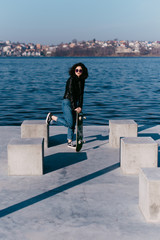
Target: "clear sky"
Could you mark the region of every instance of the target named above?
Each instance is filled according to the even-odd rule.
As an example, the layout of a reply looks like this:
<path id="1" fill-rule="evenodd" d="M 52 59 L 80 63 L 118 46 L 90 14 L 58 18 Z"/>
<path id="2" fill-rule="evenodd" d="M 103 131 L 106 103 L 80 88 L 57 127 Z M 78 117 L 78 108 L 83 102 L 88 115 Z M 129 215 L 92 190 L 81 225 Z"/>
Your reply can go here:
<path id="1" fill-rule="evenodd" d="M 77 39 L 78 41 L 85 40 L 85 41 L 94 39 L 99 40 L 112 40 L 116 38 L 120 40 L 160 40 L 160 0 L 78 0 L 4 0 L 0 0 L 0 40 L 6 41 L 7 40 L 29 43 L 29 42 L 45 44 L 58 44 L 62 42 L 72 42 L 73 39 Z"/>

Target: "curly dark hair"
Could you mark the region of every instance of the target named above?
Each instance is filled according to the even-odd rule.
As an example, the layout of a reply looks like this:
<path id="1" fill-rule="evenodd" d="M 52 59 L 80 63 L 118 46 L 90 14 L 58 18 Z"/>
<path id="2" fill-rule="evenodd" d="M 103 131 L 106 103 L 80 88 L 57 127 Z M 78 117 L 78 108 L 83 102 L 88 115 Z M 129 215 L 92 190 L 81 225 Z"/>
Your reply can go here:
<path id="1" fill-rule="evenodd" d="M 83 71 L 81 76 L 79 76 L 83 79 L 89 78 L 88 77 L 88 70 L 83 63 L 77 63 L 73 65 L 69 70 L 69 75 L 73 77 L 74 75 L 75 77 L 75 69 L 79 66 L 81 66 Z"/>

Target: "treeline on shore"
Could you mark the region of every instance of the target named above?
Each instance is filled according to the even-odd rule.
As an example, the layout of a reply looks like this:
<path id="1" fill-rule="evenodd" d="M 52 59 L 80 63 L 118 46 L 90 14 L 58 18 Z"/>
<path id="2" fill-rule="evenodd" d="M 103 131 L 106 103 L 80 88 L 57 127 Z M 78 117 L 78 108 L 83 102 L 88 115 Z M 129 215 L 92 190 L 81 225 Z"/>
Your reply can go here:
<path id="1" fill-rule="evenodd" d="M 127 52 L 116 52 L 116 48 L 112 46 L 104 47 L 103 48 L 101 47 L 88 48 L 76 46 L 76 47 L 66 49 L 66 48 L 59 47 L 54 51 L 50 53 L 50 56 L 65 57 L 87 57 L 87 56 L 96 57 L 115 56 L 160 56 L 160 48 L 157 49 L 157 48 L 150 50 L 147 49 L 143 47 L 140 48 L 138 53 L 133 51 Z M 47 52 L 44 51 L 42 55 L 47 56 Z"/>

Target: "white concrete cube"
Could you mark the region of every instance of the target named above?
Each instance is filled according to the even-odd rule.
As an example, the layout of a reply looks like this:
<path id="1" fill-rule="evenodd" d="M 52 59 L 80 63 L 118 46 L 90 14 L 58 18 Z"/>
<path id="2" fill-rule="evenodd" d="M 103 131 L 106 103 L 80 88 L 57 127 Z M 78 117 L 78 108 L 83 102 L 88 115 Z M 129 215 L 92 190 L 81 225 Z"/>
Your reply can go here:
<path id="1" fill-rule="evenodd" d="M 115 148 L 119 148 L 120 146 L 120 138 L 123 137 L 137 137 L 137 127 L 138 129 L 137 123 L 133 120 L 109 120 L 109 143 L 111 147 Z"/>
<path id="2" fill-rule="evenodd" d="M 160 168 L 143 168 L 145 169 L 140 169 L 139 178 L 139 207 L 147 222 L 160 222 Z"/>
<path id="3" fill-rule="evenodd" d="M 49 127 L 46 123 L 45 120 L 25 120 L 21 125 L 21 138 L 44 138 L 44 147 L 46 148 L 48 147 L 49 139 Z"/>
<path id="4" fill-rule="evenodd" d="M 42 175 L 43 173 L 43 168 L 44 148 L 44 140 L 43 138 L 31 139 L 21 139 L 17 138 L 19 139 L 13 139 L 9 142 L 8 147 L 8 175 Z"/>
<path id="5" fill-rule="evenodd" d="M 139 168 L 156 167 L 157 167 L 158 163 L 158 144 L 150 137 L 132 137 L 128 138 L 122 138 L 121 141 L 121 168 L 124 174 L 139 174 Z"/>

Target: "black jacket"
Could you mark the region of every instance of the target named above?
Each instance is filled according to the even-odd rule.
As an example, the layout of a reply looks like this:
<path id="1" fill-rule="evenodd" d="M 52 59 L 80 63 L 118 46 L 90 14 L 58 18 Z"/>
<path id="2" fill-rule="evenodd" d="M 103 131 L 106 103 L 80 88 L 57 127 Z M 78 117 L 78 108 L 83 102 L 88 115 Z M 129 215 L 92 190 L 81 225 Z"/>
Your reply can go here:
<path id="1" fill-rule="evenodd" d="M 85 80 L 81 78 L 79 78 L 75 76 L 76 77 L 71 77 L 67 80 L 66 85 L 65 93 L 64 95 L 64 99 L 69 99 L 71 101 L 71 105 L 73 110 L 78 107 L 81 107 L 82 109 L 83 103 L 84 86 Z"/>

